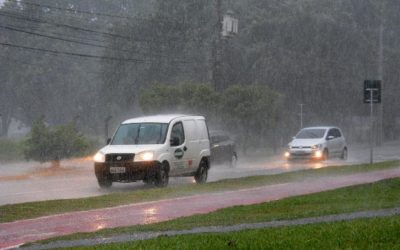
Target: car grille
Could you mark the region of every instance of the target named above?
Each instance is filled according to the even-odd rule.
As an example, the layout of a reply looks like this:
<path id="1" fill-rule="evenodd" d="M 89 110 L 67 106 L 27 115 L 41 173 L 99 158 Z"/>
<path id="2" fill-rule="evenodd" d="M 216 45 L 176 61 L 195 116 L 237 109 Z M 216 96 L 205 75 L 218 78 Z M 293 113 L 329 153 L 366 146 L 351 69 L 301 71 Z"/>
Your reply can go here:
<path id="1" fill-rule="evenodd" d="M 134 154 L 106 154 L 105 160 L 107 161 L 105 162 L 111 163 L 128 162 L 132 162 L 134 158 Z"/>
<path id="2" fill-rule="evenodd" d="M 290 148 L 295 149 L 309 149 L 312 147 L 308 146 L 293 146 Z"/>

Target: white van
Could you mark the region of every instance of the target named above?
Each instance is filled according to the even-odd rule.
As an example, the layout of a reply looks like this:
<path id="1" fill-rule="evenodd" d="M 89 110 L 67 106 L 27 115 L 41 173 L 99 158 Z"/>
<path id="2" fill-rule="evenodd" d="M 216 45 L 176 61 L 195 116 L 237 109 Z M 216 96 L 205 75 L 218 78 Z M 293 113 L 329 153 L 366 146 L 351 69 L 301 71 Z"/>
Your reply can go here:
<path id="1" fill-rule="evenodd" d="M 204 183 L 207 179 L 208 170 L 210 167 L 210 145 L 207 125 L 204 117 L 200 116 L 176 115 L 159 115 L 155 116 L 141 117 L 127 120 L 122 123 L 117 130 L 108 145 L 98 151 L 94 158 L 95 173 L 100 187 L 105 188 L 110 187 L 113 182 L 130 182 L 141 180 L 147 183 L 153 183 L 160 187 L 167 186 L 168 182 L 169 176 L 194 176 L 197 183 Z"/>

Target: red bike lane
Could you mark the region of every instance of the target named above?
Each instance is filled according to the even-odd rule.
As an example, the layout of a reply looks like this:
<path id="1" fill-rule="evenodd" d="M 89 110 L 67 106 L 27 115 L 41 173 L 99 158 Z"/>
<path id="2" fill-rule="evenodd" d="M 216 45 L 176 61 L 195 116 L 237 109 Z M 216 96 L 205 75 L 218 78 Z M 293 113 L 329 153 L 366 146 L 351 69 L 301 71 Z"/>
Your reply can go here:
<path id="1" fill-rule="evenodd" d="M 106 228 L 111 228 L 159 222 L 174 219 L 180 217 L 208 213 L 223 208 L 239 205 L 244 205 L 255 204 L 284 198 L 292 196 L 307 194 L 360 184 L 374 182 L 385 179 L 400 177 L 400 168 L 384 170 L 353 174 L 317 178 L 313 180 L 308 179 L 303 181 L 293 182 L 239 190 L 214 193 L 202 194 L 186 197 L 139 203 L 109 208 L 78 212 L 68 213 L 0 224 L 0 248 L 4 249 L 18 246 L 22 244 L 48 238 L 80 232 L 92 232 Z"/>

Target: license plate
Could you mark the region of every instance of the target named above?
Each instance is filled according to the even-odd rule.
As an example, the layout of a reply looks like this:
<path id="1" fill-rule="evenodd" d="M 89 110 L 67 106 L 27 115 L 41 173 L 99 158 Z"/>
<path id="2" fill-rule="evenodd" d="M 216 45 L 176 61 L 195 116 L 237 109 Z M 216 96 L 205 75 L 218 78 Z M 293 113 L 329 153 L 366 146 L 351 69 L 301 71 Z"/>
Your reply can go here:
<path id="1" fill-rule="evenodd" d="M 110 167 L 110 173 L 112 174 L 125 173 L 126 171 L 125 167 Z"/>

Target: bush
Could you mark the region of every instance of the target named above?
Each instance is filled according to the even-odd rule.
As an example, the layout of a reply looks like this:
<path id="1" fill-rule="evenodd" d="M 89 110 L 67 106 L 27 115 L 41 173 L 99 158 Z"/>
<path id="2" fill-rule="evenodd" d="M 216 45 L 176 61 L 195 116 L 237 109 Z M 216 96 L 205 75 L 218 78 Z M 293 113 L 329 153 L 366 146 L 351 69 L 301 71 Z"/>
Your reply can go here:
<path id="1" fill-rule="evenodd" d="M 28 160 L 32 159 L 41 162 L 51 161 L 54 165 L 58 166 L 61 159 L 69 158 L 75 156 L 80 156 L 84 155 L 85 151 L 89 146 L 89 144 L 83 136 L 79 134 L 75 127 L 71 124 L 69 125 L 57 126 L 52 128 L 44 126 L 43 120 L 35 122 L 29 137 L 25 143 L 24 155 Z"/>

